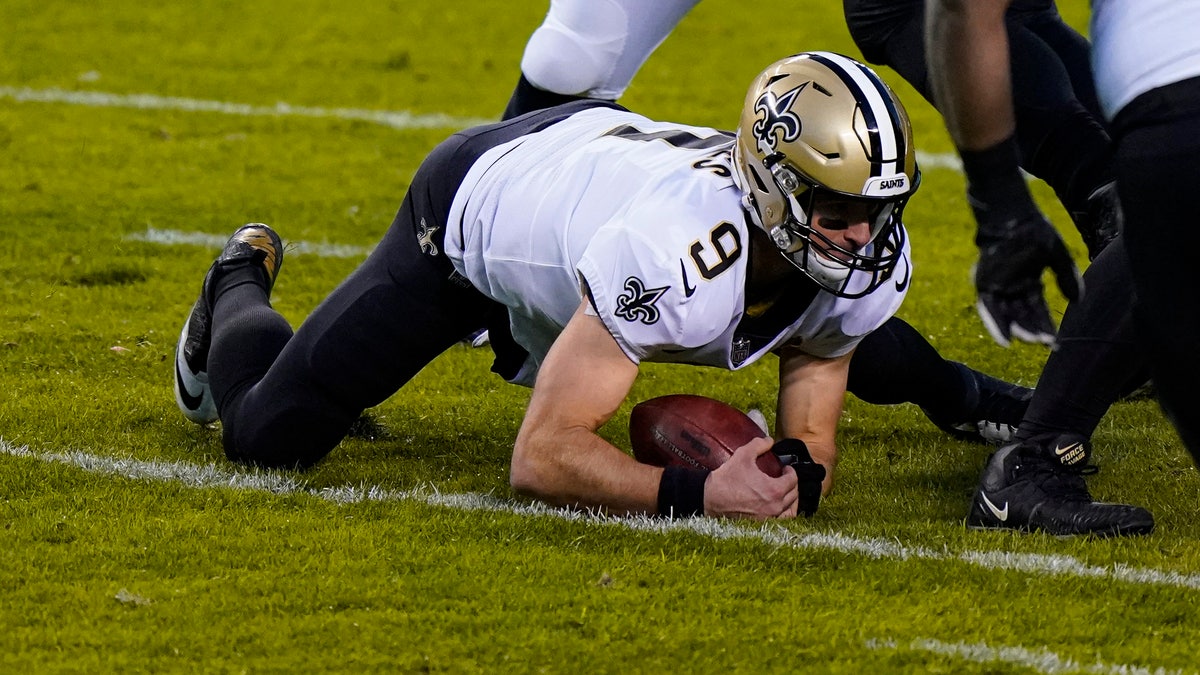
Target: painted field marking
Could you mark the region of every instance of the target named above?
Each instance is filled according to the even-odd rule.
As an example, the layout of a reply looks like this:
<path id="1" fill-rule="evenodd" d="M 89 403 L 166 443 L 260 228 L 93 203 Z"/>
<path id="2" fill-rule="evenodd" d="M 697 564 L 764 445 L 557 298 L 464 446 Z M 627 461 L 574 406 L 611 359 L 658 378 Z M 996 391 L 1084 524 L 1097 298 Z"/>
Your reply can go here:
<path id="1" fill-rule="evenodd" d="M 187 462 L 165 462 L 106 457 L 78 451 L 42 452 L 11 444 L 0 436 L 0 454 L 68 465 L 90 472 L 142 480 L 174 481 L 193 488 L 235 488 L 283 494 L 305 494 L 340 504 L 405 501 L 468 511 L 486 511 L 557 518 L 568 521 L 615 525 L 634 531 L 654 533 L 688 532 L 718 540 L 750 540 L 785 549 L 831 551 L 877 559 L 955 561 L 987 569 L 1050 576 L 1097 579 L 1139 585 L 1174 587 L 1200 591 L 1200 575 L 1115 564 L 1110 567 L 1091 566 L 1071 556 L 984 551 L 957 552 L 906 545 L 893 539 L 855 537 L 834 532 L 795 533 L 773 523 L 754 529 L 715 518 L 672 520 L 644 517 L 609 517 L 581 511 L 572 511 L 473 493 L 442 493 L 432 486 L 410 490 L 393 490 L 377 486 L 345 486 L 312 488 L 287 473 L 242 469 L 214 464 L 199 465 Z"/>
<path id="2" fill-rule="evenodd" d="M 56 88 L 36 89 L 24 87 L 0 86 L 0 98 L 21 102 L 58 103 L 96 107 L 113 107 L 149 110 L 172 110 L 233 115 L 282 117 L 286 116 L 365 121 L 397 129 L 460 129 L 496 121 L 496 119 L 452 116 L 440 113 L 420 114 L 403 111 L 386 111 L 352 108 L 335 108 L 300 106 L 279 102 L 272 106 L 259 106 L 222 101 L 160 96 L 152 94 L 118 94 L 95 91 L 75 91 Z M 949 169 L 961 172 L 961 162 L 955 153 L 928 153 L 917 151 L 917 160 L 924 170 L 935 169 Z"/>
<path id="3" fill-rule="evenodd" d="M 132 233 L 125 236 L 125 240 L 138 241 L 166 245 L 182 245 L 199 246 L 219 250 L 223 248 L 229 239 L 229 234 L 215 234 L 175 230 L 166 230 L 149 227 L 143 232 Z M 369 254 L 373 247 L 358 246 L 323 242 L 311 242 L 286 240 L 284 252 L 288 255 L 315 255 L 319 257 L 348 258 L 361 258 Z"/>
<path id="4" fill-rule="evenodd" d="M 261 106 L 221 101 L 162 96 L 151 94 L 117 94 L 95 91 L 75 91 L 56 88 L 38 89 L 22 87 L 0 86 L 0 98 L 21 102 L 58 103 L 96 107 L 129 108 L 148 110 L 171 110 L 244 116 L 285 117 L 289 116 L 315 118 L 365 121 L 397 129 L 458 129 L 496 121 L 492 119 L 453 116 L 440 113 L 420 114 L 403 111 L 385 111 L 351 108 L 333 108 L 302 106 L 279 102 L 272 106 Z"/>
<path id="5" fill-rule="evenodd" d="M 995 647 L 981 643 L 950 643 L 932 639 L 916 639 L 903 645 L 892 640 L 866 640 L 865 647 L 875 650 L 914 651 L 927 652 L 984 664 L 999 664 L 1014 665 L 1047 674 L 1072 673 L 1094 673 L 1098 675 L 1182 675 L 1189 671 L 1171 670 L 1124 664 L 1110 664 L 1098 660 L 1090 664 L 1078 662 L 1046 650 L 1033 650 L 1022 647 Z"/>

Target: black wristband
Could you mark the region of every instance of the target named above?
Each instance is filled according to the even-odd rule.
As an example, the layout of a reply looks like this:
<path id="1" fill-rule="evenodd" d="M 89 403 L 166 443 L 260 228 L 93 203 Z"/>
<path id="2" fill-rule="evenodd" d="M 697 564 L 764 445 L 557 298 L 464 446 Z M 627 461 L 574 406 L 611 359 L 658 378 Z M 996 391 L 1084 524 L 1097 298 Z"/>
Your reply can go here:
<path id="1" fill-rule="evenodd" d="M 676 466 L 669 466 L 664 469 L 660 482 L 657 501 L 657 513 L 667 517 L 680 518 L 704 515 L 704 497 L 705 483 L 711 471 L 700 469 L 693 469 Z"/>
<path id="2" fill-rule="evenodd" d="M 820 501 L 823 482 L 826 476 L 826 468 L 813 460 L 806 444 L 801 439 L 785 438 L 780 440 L 772 447 L 772 451 L 784 465 L 793 468 L 797 476 L 799 497 L 798 514 L 813 516 L 816 512 Z"/>

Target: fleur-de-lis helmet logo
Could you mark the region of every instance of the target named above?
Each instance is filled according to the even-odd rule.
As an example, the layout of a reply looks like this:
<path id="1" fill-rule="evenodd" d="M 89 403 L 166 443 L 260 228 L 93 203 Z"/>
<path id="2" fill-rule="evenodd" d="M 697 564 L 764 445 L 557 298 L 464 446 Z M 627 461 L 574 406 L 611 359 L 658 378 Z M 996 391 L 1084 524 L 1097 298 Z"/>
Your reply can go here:
<path id="1" fill-rule="evenodd" d="M 790 143 L 799 139 L 802 129 L 802 121 L 791 109 L 799 94 L 808 83 L 806 82 L 777 97 L 772 91 L 764 91 L 755 102 L 754 108 L 757 118 L 752 128 L 760 151 L 765 155 L 773 154 L 782 142 Z"/>

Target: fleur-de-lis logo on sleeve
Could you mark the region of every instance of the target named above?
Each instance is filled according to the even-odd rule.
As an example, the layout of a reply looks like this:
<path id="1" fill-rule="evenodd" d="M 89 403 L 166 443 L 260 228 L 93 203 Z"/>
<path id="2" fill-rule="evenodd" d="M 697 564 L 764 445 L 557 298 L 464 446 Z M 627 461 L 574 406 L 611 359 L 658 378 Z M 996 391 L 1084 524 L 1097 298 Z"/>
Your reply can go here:
<path id="1" fill-rule="evenodd" d="M 617 308 L 614 315 L 628 321 L 639 321 L 644 324 L 649 325 L 656 323 L 660 317 L 660 313 L 655 304 L 658 300 L 671 286 L 666 286 L 658 288 L 647 289 L 644 282 L 638 278 L 632 276 L 626 279 L 624 286 L 625 291 L 617 299 Z"/>

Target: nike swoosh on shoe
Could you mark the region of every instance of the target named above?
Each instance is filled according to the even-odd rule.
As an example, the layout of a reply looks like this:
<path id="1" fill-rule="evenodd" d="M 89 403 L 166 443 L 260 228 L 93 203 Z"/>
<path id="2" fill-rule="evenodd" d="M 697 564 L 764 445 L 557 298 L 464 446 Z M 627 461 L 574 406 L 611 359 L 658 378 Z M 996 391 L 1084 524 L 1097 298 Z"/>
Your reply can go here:
<path id="1" fill-rule="evenodd" d="M 181 401 L 188 410 L 197 411 L 203 403 L 203 391 L 198 394 L 193 394 L 189 391 L 183 378 L 183 374 L 177 360 L 176 365 L 176 380 L 178 384 L 177 390 Z"/>
<path id="2" fill-rule="evenodd" d="M 182 363 L 177 358 L 175 366 L 175 384 L 174 389 L 176 402 L 186 418 L 197 424 L 205 425 L 220 419 L 207 382 L 207 373 L 203 372 L 192 374 L 186 363 Z M 199 393 L 194 393 L 188 385 L 199 386 Z"/>
<path id="3" fill-rule="evenodd" d="M 999 520 L 1006 523 L 1009 510 L 1008 502 L 1005 502 L 1003 508 L 997 507 L 988 497 L 986 493 L 980 492 L 980 496 L 988 510 Z"/>

